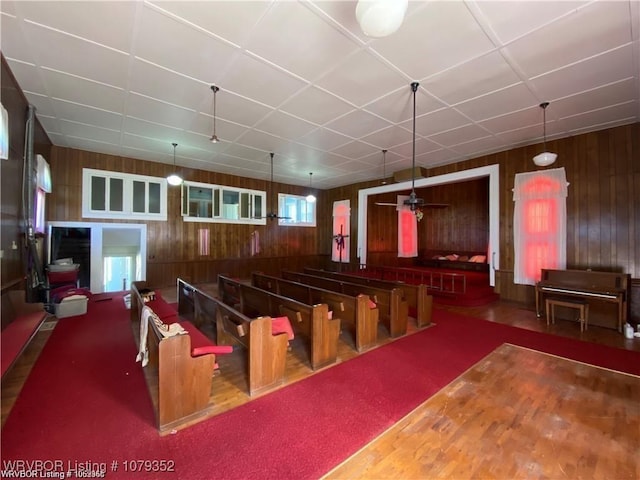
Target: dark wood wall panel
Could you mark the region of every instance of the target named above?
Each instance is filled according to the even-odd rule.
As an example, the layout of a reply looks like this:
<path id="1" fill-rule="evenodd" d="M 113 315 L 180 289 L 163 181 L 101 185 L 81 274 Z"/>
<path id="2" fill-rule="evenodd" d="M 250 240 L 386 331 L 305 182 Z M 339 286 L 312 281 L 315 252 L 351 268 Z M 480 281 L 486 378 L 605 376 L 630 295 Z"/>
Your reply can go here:
<path id="1" fill-rule="evenodd" d="M 29 104 L 6 62 L 4 56 L 0 55 L 1 59 L 0 64 L 1 102 L 7 111 L 9 122 L 9 159 L 0 161 L 0 248 L 3 252 L 3 257 L 0 263 L 0 282 L 3 286 L 8 285 L 13 285 L 24 289 L 25 265 L 25 240 L 24 213 L 22 207 L 22 185 L 25 148 L 25 137 L 27 114 Z M 51 142 L 36 117 L 34 133 L 34 153 L 42 155 L 45 159 L 49 159 Z M 12 248 L 15 241 L 16 249 Z"/>
<path id="2" fill-rule="evenodd" d="M 558 160 L 551 168 L 565 167 L 569 189 L 567 201 L 567 268 L 626 272 L 636 278 L 640 276 L 640 124 L 636 123 L 548 142 L 548 150 L 558 152 Z M 514 251 L 513 246 L 513 216 L 514 212 L 513 191 L 515 174 L 537 170 L 531 158 L 541 151 L 541 145 L 532 145 L 427 170 L 430 177 L 482 166 L 498 164 L 500 173 L 500 255 L 496 289 L 504 299 L 530 303 L 534 302 L 533 287 L 513 284 Z M 369 251 L 380 255 L 368 258 L 385 258 L 388 263 L 393 259 L 383 252 L 394 252 L 397 247 L 397 227 L 387 214 L 377 214 L 368 220 L 368 230 L 377 235 L 369 240 Z M 466 220 L 478 213 L 457 213 L 457 209 L 452 209 L 453 214 L 448 220 L 440 219 L 427 229 L 427 238 L 420 238 L 420 245 L 433 245 L 450 238 L 448 231 L 464 238 L 481 238 L 466 230 Z M 356 204 L 358 189 L 379 185 L 379 182 L 369 182 L 327 191 L 327 202 L 351 198 L 352 204 Z M 350 239 L 355 249 L 355 236 Z M 389 201 L 395 201 L 395 193 Z"/>
<path id="3" fill-rule="evenodd" d="M 235 274 L 243 273 L 247 275 L 259 266 L 266 268 L 290 268 L 294 265 L 313 265 L 319 268 L 329 250 L 320 252 L 320 235 L 327 231 L 323 224 L 324 218 L 319 214 L 320 223 L 319 228 L 278 226 L 273 220 L 264 225 L 243 225 L 201 222 L 184 222 L 181 213 L 181 188 L 168 187 L 168 221 L 147 221 L 147 281 L 156 286 L 172 285 L 178 276 L 202 282 L 214 281 L 220 269 Z M 104 223 L 141 223 L 137 221 L 82 218 L 82 168 L 88 168 L 163 177 L 170 173 L 171 165 L 59 147 L 52 148 L 52 171 L 54 191 L 48 198 L 47 220 L 52 221 L 76 221 Z M 220 184 L 246 188 L 267 190 L 269 181 L 243 178 L 211 172 L 185 169 L 181 172 L 191 181 Z M 202 228 L 209 231 L 209 255 L 200 256 L 199 251 L 199 232 Z M 279 192 L 301 195 L 307 194 L 307 188 L 282 184 L 273 184 Z M 257 232 L 260 239 L 260 253 L 251 258 L 250 244 L 252 232 Z M 317 192 L 318 211 L 323 212 L 323 192 Z M 328 246 L 332 239 L 327 235 Z"/>

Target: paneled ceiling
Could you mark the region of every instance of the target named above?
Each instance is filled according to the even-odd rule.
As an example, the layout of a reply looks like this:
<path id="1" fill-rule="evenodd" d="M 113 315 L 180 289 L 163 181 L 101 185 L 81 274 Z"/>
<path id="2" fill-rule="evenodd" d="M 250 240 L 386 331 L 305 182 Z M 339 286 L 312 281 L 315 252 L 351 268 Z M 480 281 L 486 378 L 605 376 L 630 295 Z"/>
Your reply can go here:
<path id="1" fill-rule="evenodd" d="M 412 81 L 421 83 L 416 96 L 416 165 L 429 168 L 515 147 L 543 142 L 542 101 L 548 101 L 546 132 L 549 140 L 640 121 L 640 3 L 636 1 L 410 1 L 403 24 L 395 34 L 379 39 L 365 37 L 356 21 L 354 1 L 1 1 L 1 51 L 54 145 L 173 164 L 173 142 L 177 142 L 176 163 L 182 166 L 268 180 L 270 168 L 269 152 L 274 152 L 274 180 L 285 183 L 309 186 L 312 171 L 313 187 L 326 189 L 378 178 L 411 166 L 413 124 Z M 217 85 L 215 128 L 221 143 L 210 143 L 214 127 L 212 84 Z M 388 150 L 384 164 L 382 150 Z"/>

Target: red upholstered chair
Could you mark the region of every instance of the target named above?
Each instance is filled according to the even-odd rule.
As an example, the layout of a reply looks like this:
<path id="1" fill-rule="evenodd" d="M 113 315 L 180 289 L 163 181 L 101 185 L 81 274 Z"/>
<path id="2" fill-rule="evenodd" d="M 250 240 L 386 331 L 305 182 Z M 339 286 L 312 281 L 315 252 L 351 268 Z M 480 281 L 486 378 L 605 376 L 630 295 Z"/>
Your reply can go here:
<path id="1" fill-rule="evenodd" d="M 47 270 L 48 294 L 48 303 L 55 303 L 61 299 L 65 292 L 78 288 L 78 280 L 79 270 L 77 265 L 75 268 L 71 268 L 67 270 L 55 271 Z"/>

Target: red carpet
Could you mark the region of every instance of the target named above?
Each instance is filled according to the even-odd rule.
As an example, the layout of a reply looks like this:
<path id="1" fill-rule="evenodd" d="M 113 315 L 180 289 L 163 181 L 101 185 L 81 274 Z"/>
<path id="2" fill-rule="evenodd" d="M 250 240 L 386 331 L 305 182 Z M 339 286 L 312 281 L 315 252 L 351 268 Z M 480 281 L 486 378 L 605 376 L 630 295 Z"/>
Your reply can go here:
<path id="1" fill-rule="evenodd" d="M 318 478 L 405 415 L 503 342 L 508 342 L 640 375 L 640 354 L 525 330 L 435 310 L 434 315 L 435 326 L 371 351 L 173 435 L 160 438 L 153 424 L 152 408 L 140 366 L 135 361 L 136 352 L 129 321 L 121 299 L 97 303 L 93 298 L 86 316 L 63 319 L 58 324 L 35 366 L 2 432 L 2 461 L 5 469 L 7 460 L 59 460 L 75 462 L 105 462 L 108 478 L 144 478 L 217 479 L 305 479 Z M 175 462 L 174 474 L 151 472 L 145 474 L 126 472 L 122 461 L 167 460 Z M 150 470 L 162 465 L 149 463 Z"/>

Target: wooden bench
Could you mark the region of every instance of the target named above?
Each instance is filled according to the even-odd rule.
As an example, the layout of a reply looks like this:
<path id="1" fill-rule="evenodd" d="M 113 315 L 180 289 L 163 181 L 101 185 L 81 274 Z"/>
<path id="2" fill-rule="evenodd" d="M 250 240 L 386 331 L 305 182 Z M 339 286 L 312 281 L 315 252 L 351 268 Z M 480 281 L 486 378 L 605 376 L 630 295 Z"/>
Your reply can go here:
<path id="1" fill-rule="evenodd" d="M 286 280 L 282 278 L 266 275 L 259 272 L 252 272 L 251 282 L 253 286 L 309 304 L 315 304 L 326 303 L 332 311 L 340 316 L 341 326 L 347 324 L 351 327 L 356 350 L 360 352 L 377 345 L 377 327 L 379 319 L 379 311 L 376 305 L 370 299 L 368 295 L 362 294 L 353 296 L 297 282 Z"/>
<path id="2" fill-rule="evenodd" d="M 428 294 L 428 286 L 424 284 L 417 285 L 400 282 L 385 280 L 379 280 L 357 275 L 309 268 L 307 267 L 304 272 L 311 275 L 331 278 L 348 282 L 388 289 L 393 288 L 399 288 L 403 291 L 404 297 L 409 307 L 409 313 L 416 318 L 416 323 L 418 328 L 429 326 L 432 322 L 433 296 Z"/>
<path id="3" fill-rule="evenodd" d="M 149 290 L 145 282 L 132 282 L 131 291 L 131 321 L 140 321 L 144 307 L 148 305 L 166 326 L 177 322 L 187 333 L 173 336 L 166 336 L 154 321 L 148 321 L 147 331 L 148 369 L 155 376 L 149 386 L 157 395 L 151 395 L 154 405 L 157 424 L 160 432 L 164 433 L 204 418 L 211 412 L 210 398 L 216 354 L 230 352 L 233 348 L 217 346 L 190 322 L 182 320 L 173 308 L 156 295 L 155 300 L 146 302 L 140 291 Z"/>
<path id="4" fill-rule="evenodd" d="M 545 299 L 546 315 L 546 321 L 548 326 L 550 322 L 555 324 L 555 307 L 557 306 L 575 309 L 578 310 L 581 333 L 588 328 L 589 303 L 585 299 L 562 297 L 548 297 Z"/>
<path id="5" fill-rule="evenodd" d="M 309 353 L 311 368 L 315 370 L 336 362 L 340 323 L 340 318 L 330 318 L 328 304 L 321 304 L 311 305 L 286 297 L 269 292 L 222 275 L 218 275 L 218 295 L 223 302 L 249 317 L 266 316 L 277 317 L 282 315 L 287 316 L 295 332 L 303 336 L 308 342 Z"/>
<path id="6" fill-rule="evenodd" d="M 304 273 L 289 271 L 281 271 L 282 278 L 350 295 L 366 294 L 375 302 L 379 310 L 380 319 L 388 329 L 390 337 L 398 337 L 406 334 L 408 326 L 408 305 L 404 298 L 402 290 L 398 288 L 380 288 L 368 285 L 353 283 L 336 279 L 317 276 Z"/>
<path id="7" fill-rule="evenodd" d="M 218 345 L 225 344 L 234 344 L 242 346 L 247 355 L 248 390 L 250 395 L 258 394 L 284 383 L 288 340 L 286 329 L 282 331 L 274 330 L 272 318 L 267 316 L 254 318 L 250 318 L 228 305 L 193 286 L 181 279 L 178 279 L 178 310 L 180 316 L 188 319 L 197 325 L 208 323 L 214 324 L 216 329 L 216 341 Z"/>
<path id="8" fill-rule="evenodd" d="M 27 303 L 25 290 L 7 290 L 1 294 L 1 311 L 3 328 L 0 335 L 1 341 L 0 355 L 1 361 L 1 377 L 3 378 L 15 363 L 34 337 L 49 314 L 45 311 L 43 303 Z"/>

